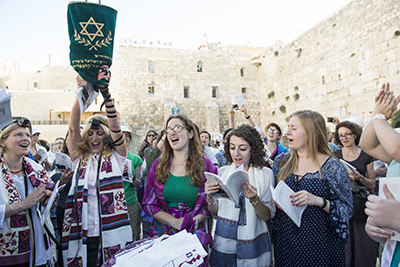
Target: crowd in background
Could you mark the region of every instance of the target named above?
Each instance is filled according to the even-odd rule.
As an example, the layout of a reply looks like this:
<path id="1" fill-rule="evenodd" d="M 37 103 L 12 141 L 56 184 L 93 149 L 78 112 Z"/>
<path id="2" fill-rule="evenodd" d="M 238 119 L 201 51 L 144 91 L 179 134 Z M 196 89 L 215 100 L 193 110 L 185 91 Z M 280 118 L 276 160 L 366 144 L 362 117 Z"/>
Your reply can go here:
<path id="1" fill-rule="evenodd" d="M 397 112 L 399 97 L 395 97 L 388 84 L 384 84 L 374 100 L 373 119 L 366 124 L 355 117 L 348 119 L 328 119 L 335 131 L 327 129 L 327 119 L 316 111 L 306 110 L 297 111 L 290 115 L 287 128 L 270 121 L 262 131 L 253 121 L 245 106 L 229 110 L 229 127 L 214 137 L 205 129 L 199 129 L 191 119 L 182 114 L 171 115 L 164 125 L 155 125 L 148 131 L 141 143 L 129 125 L 119 125 L 117 112 L 108 89 L 109 73 L 100 71 L 98 78 L 108 81 L 100 90 L 105 102 L 106 114 L 91 116 L 82 129 L 79 124 L 81 115 L 78 100 L 73 104 L 68 132 L 55 140 L 55 152 L 50 149 L 49 141 L 40 139 L 40 131 L 30 126 L 29 120 L 16 119 L 0 132 L 0 163 L 2 167 L 0 210 L 0 266 L 27 266 L 33 262 L 40 267 L 55 261 L 58 265 L 99 266 L 128 243 L 164 234 L 174 234 L 184 229 L 195 234 L 210 253 L 203 266 L 376 266 L 377 261 L 383 266 L 398 266 L 400 261 L 399 243 L 390 239 L 400 228 L 400 205 L 387 186 L 382 186 L 386 198 L 377 197 L 379 178 L 400 176 L 400 134 L 387 123 Z M 230 199 L 215 197 L 222 187 L 217 183 L 208 182 L 204 172 L 216 174 L 225 182 L 237 171 L 248 172 L 248 181 L 242 182 L 242 192 L 236 202 Z M 306 206 L 299 226 L 274 201 L 270 188 L 283 181 L 294 193 L 290 195 L 292 206 Z M 37 207 L 44 204 L 57 182 L 64 184 L 51 214 L 53 231 L 48 231 L 49 221 L 41 225 Z M 69 155 L 75 169 L 59 169 L 55 160 L 56 151 Z M 248 123 L 240 126 L 235 124 L 235 116 L 243 116 Z M 30 235 L 35 239 L 31 246 L 22 238 Z M 78 87 L 87 86 L 87 82 L 77 77 Z M 351 170 L 341 159 L 355 168 Z"/>

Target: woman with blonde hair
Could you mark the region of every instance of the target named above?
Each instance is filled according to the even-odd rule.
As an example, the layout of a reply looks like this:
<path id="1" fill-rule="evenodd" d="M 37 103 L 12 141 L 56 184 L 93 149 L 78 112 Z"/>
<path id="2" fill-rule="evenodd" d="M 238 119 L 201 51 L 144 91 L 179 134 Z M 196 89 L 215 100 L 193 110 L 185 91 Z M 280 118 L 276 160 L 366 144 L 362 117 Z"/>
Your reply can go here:
<path id="1" fill-rule="evenodd" d="M 50 238 L 54 233 L 53 226 L 48 215 L 44 221 L 44 225 L 42 225 L 38 208 L 51 193 L 54 187 L 54 183 L 50 180 L 42 166 L 25 156 L 29 151 L 29 147 L 31 143 L 31 124 L 29 120 L 25 118 L 19 117 L 13 119 L 11 123 L 2 129 L 0 135 L 0 164 L 1 168 L 0 189 L 0 266 L 39 266 L 49 264 L 53 264 L 53 256 L 55 253 L 55 247 Z"/>
<path id="2" fill-rule="evenodd" d="M 166 124 L 164 146 L 160 157 L 154 161 L 148 174 L 147 183 L 145 189 L 142 207 L 146 214 L 155 219 L 152 226 L 149 231 L 149 236 L 159 235 L 164 233 L 169 234 L 173 234 L 185 229 L 189 232 L 195 232 L 204 246 L 211 242 L 211 236 L 205 232 L 205 221 L 210 215 L 207 207 L 204 186 L 205 180 L 204 171 L 216 173 L 217 170 L 210 160 L 204 157 L 202 147 L 196 127 L 190 119 L 183 115 L 173 115 L 167 120 Z"/>
<path id="3" fill-rule="evenodd" d="M 97 79 L 106 79 L 106 86 L 99 88 L 104 98 L 107 117 L 100 115 L 90 116 L 86 125 L 80 134 L 80 107 L 76 98 L 72 108 L 68 134 L 69 136 L 67 144 L 71 159 L 75 164 L 76 168 L 65 206 L 64 220 L 62 237 L 64 265 L 85 266 L 99 266 L 118 250 L 124 247 L 126 243 L 132 241 L 132 232 L 130 227 L 122 179 L 122 172 L 126 160 L 127 148 L 119 124 L 115 107 L 108 90 L 108 85 L 111 74 L 103 69 L 108 66 L 102 66 Z M 87 83 L 78 77 L 77 81 L 79 87 L 86 87 Z"/>
<path id="4" fill-rule="evenodd" d="M 329 148 L 326 133 L 325 119 L 319 113 L 309 110 L 302 110 L 291 114 L 286 133 L 288 139 L 290 152 L 278 156 L 274 161 L 273 172 L 278 181 L 283 181 L 295 192 L 291 197 L 292 205 L 300 206 L 307 205 L 302 216 L 300 228 L 293 222 L 284 211 L 278 209 L 273 223 L 275 232 L 275 252 L 276 266 L 346 266 L 344 246 L 349 236 L 349 220 L 352 215 L 352 196 L 350 188 L 350 181 L 346 169 L 332 154 Z"/>

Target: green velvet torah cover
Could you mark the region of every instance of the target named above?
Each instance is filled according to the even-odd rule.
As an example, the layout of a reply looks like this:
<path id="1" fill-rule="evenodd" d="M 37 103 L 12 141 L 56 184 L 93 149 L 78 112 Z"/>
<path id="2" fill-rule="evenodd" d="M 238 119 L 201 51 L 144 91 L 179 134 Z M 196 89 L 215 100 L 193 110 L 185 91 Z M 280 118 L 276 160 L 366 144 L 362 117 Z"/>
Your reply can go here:
<path id="1" fill-rule="evenodd" d="M 107 6 L 88 2 L 71 2 L 68 6 L 67 16 L 68 18 L 68 29 L 70 41 L 70 63 L 74 70 L 85 80 L 93 84 L 96 91 L 98 92 L 98 85 L 105 85 L 105 80 L 97 81 L 98 72 L 101 65 L 106 65 L 111 66 L 112 62 L 113 48 L 117 11 Z"/>

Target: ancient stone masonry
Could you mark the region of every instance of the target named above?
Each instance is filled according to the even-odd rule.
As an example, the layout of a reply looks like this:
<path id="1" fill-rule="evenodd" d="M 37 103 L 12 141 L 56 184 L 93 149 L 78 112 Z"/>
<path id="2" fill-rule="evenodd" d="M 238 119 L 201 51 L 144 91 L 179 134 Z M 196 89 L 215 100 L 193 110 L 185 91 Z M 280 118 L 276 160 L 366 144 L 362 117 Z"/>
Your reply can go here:
<path id="1" fill-rule="evenodd" d="M 283 46 L 278 43 L 274 46 L 267 49 L 255 60 L 260 66 L 261 125 L 265 125 L 272 120 L 285 124 L 288 117 L 293 111 L 301 109 L 314 109 L 326 116 L 335 116 L 341 118 L 346 118 L 352 116 L 359 116 L 366 121 L 370 119 L 373 106 L 373 99 L 378 89 L 383 82 L 390 82 L 396 94 L 400 94 L 400 1 L 389 1 L 356 0 L 351 3 L 299 37 L 290 44 Z"/>
<path id="2" fill-rule="evenodd" d="M 165 125 L 165 121 L 172 112 L 172 108 L 178 107 L 181 112 L 189 116 L 198 126 L 200 130 L 207 129 L 213 136 L 228 128 L 228 111 L 231 104 L 231 96 L 243 93 L 249 112 L 257 123 L 259 120 L 258 69 L 250 60 L 264 49 L 237 47 L 220 47 L 216 45 L 202 48 L 196 51 L 180 50 L 169 48 L 155 48 L 124 46 L 120 46 L 120 56 L 115 62 L 114 68 L 113 87 L 117 93 L 116 97 L 122 123 L 131 125 L 138 134 L 143 136 L 148 129 L 161 130 Z M 238 113 L 237 118 L 238 123 L 245 123 L 242 115 Z"/>
<path id="3" fill-rule="evenodd" d="M 159 131 L 165 127 L 165 121 L 176 107 L 192 119 L 201 130 L 207 130 L 213 135 L 223 132 L 228 126 L 228 112 L 233 95 L 243 94 L 248 111 L 255 123 L 263 129 L 268 122 L 275 121 L 286 128 L 288 117 L 292 112 L 302 109 L 310 109 L 318 111 L 325 116 L 335 116 L 343 119 L 352 116 L 358 116 L 367 121 L 371 118 L 374 97 L 382 82 L 390 82 L 396 95 L 400 95 L 400 0 L 355 0 L 288 44 L 278 42 L 267 48 L 253 48 L 204 43 L 196 50 L 186 50 L 164 47 L 120 46 L 111 69 L 113 74 L 110 90 L 116 102 L 122 124 L 129 124 L 143 138 L 149 128 Z M 68 121 L 71 103 L 75 88 L 74 80 L 76 75 L 69 66 L 54 66 L 50 64 L 37 73 L 10 72 L 10 68 L 0 65 L 0 84 L 6 84 L 12 92 L 20 91 L 13 95 L 12 108 L 18 115 L 31 114 L 31 120 L 50 121 L 55 120 Z M 247 122 L 239 112 L 236 116 L 237 126 Z M 97 102 L 85 116 L 97 111 L 101 100 Z M 27 105 L 26 96 L 38 97 L 37 101 Z M 66 132 L 66 126 L 59 125 L 61 132 Z M 41 100 L 46 100 L 46 105 L 35 104 Z"/>

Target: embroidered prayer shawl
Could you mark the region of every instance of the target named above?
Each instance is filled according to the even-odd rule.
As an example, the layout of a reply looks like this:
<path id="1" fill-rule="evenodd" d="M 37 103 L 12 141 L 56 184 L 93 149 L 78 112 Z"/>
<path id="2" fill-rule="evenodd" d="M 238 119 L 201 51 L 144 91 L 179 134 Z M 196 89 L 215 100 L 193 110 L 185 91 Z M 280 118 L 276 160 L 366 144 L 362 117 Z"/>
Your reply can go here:
<path id="1" fill-rule="evenodd" d="M 0 266 L 19 264 L 30 261 L 31 243 L 35 239 L 31 234 L 33 233 L 28 222 L 28 214 L 25 210 L 4 219 L 3 228 L 0 229 Z M 1 174 L 0 185 L 0 204 L 5 204 L 9 205 L 17 202 L 21 202 L 22 198 L 13 179 L 12 180 L 11 174 L 2 154 L 0 157 Z M 38 164 L 29 158 L 23 157 L 23 163 L 25 172 L 25 176 L 29 179 L 34 188 L 39 186 L 41 183 L 46 184 L 46 188 L 53 191 L 54 184 L 48 177 L 46 171 Z M 45 230 L 43 230 L 44 236 L 45 247 L 48 253 L 55 253 L 55 246 L 49 239 Z M 54 230 L 49 217 L 48 217 L 45 223 L 50 231 L 54 234 Z"/>
<path id="2" fill-rule="evenodd" d="M 214 239 L 209 261 L 211 266 L 270 266 L 271 262 L 271 257 L 270 238 L 266 222 L 260 219 L 255 212 L 253 207 L 248 199 L 241 195 L 242 203 L 241 207 L 235 205 L 231 200 L 223 198 L 219 198 L 218 214 L 215 218 L 217 222 Z M 275 207 L 272 202 L 272 198 L 270 189 L 270 185 L 274 186 L 274 178 L 271 169 L 263 167 L 263 169 L 250 167 L 248 171 L 250 184 L 256 187 L 261 202 L 268 206 L 273 218 L 275 211 Z M 237 167 L 232 164 L 219 170 L 226 170 L 222 175 L 221 179 L 226 180 L 229 176 Z"/>
<path id="3" fill-rule="evenodd" d="M 103 263 L 112 255 L 124 247 L 127 243 L 132 241 L 132 234 L 128 216 L 127 209 L 122 180 L 122 175 L 116 159 L 113 155 L 108 157 L 102 156 L 100 164 L 100 171 L 98 184 L 101 233 Z M 87 168 L 92 164 L 93 155 L 90 155 L 87 161 L 80 160 L 81 163 L 79 171 L 79 163 L 73 178 L 72 183 L 66 203 L 64 216 L 62 238 L 62 244 L 64 263 L 65 266 L 87 266 L 87 243 L 88 221 L 88 179 Z M 78 179 L 77 192 L 77 202 L 79 225 L 76 221 L 76 212 L 74 206 L 74 198 L 76 179 Z"/>
<path id="4" fill-rule="evenodd" d="M 206 197 L 204 189 L 204 184 L 206 179 L 203 173 L 203 178 L 204 182 L 198 190 L 195 206 L 193 209 L 187 208 L 182 202 L 179 208 L 171 208 L 167 206 L 163 193 L 164 185 L 157 183 L 156 178 L 156 170 L 160 160 L 158 157 L 154 162 L 148 173 L 147 183 L 145 189 L 142 207 L 144 212 L 151 217 L 155 214 L 161 211 L 165 211 L 177 218 L 183 217 L 187 214 L 193 215 L 193 217 L 199 214 L 210 216 L 210 213 L 207 208 Z M 168 234 L 173 234 L 177 232 L 176 230 L 155 220 L 149 232 L 149 236 L 156 235 L 164 232 Z M 196 233 L 200 241 L 204 245 L 208 244 L 210 240 L 205 231 L 205 226 L 204 224 L 194 233 Z M 205 171 L 217 174 L 217 169 L 216 168 L 209 159 L 205 158 L 204 157 Z"/>

